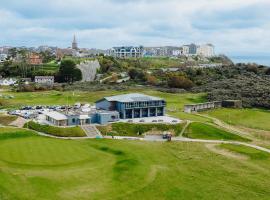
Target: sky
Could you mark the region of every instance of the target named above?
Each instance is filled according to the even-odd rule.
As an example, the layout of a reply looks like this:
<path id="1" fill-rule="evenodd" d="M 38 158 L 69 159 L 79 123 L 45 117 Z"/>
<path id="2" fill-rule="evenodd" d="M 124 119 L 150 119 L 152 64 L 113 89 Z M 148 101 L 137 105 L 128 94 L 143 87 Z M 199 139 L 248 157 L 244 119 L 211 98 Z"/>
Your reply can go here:
<path id="1" fill-rule="evenodd" d="M 270 0 L 1 0 L 0 13 L 0 46 L 10 45 L 13 46 L 35 46 L 46 45 L 62 47 L 67 47 L 71 46 L 73 36 L 75 33 L 80 47 L 91 48 L 99 48 L 106 49 L 115 46 L 128 45 L 161 46 L 169 45 L 174 46 L 180 46 L 184 44 L 195 43 L 199 44 L 208 43 L 215 44 L 217 53 L 221 53 L 233 55 L 251 55 L 270 54 Z"/>

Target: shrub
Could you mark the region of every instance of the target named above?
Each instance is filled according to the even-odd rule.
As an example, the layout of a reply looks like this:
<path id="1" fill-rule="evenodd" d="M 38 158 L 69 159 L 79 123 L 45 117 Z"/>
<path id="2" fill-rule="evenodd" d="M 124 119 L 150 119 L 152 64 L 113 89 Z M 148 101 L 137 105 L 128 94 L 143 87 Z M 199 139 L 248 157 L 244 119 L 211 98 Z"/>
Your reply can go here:
<path id="1" fill-rule="evenodd" d="M 76 69 L 76 64 L 73 60 L 69 59 L 65 59 L 67 60 L 63 60 L 60 65 L 59 72 L 57 76 L 58 81 L 61 82 L 69 82 L 80 81 L 82 79 L 82 75 L 81 71 L 77 68 Z"/>
<path id="2" fill-rule="evenodd" d="M 169 78 L 168 82 L 168 86 L 170 87 L 177 88 L 187 89 L 191 89 L 193 86 L 194 85 L 192 81 L 184 76 L 180 75 L 171 75 Z"/>

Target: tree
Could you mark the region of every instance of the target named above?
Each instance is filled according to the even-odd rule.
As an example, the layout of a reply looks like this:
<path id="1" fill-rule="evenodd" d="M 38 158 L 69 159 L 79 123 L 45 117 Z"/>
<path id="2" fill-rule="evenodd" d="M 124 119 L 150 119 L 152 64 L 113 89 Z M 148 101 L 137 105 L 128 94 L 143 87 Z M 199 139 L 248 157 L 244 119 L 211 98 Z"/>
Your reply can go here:
<path id="1" fill-rule="evenodd" d="M 169 87 L 176 88 L 189 89 L 193 87 L 193 82 L 189 79 L 184 76 L 180 75 L 170 75 L 168 81 L 168 83 Z"/>
<path id="2" fill-rule="evenodd" d="M 270 68 L 267 68 L 265 72 L 266 75 L 270 75 Z"/>
<path id="3" fill-rule="evenodd" d="M 66 59 L 61 62 L 58 75 L 58 81 L 61 82 L 67 82 L 71 83 L 75 81 L 80 81 L 82 78 L 82 74 L 80 70 L 81 69 L 76 68 L 76 65 L 74 61 L 70 59 Z"/>
<path id="4" fill-rule="evenodd" d="M 47 63 L 54 60 L 55 58 L 56 60 L 56 56 L 54 55 L 53 54 L 51 51 L 47 50 L 45 51 L 43 51 L 39 54 L 42 56 L 44 64 L 45 63 Z"/>
<path id="5" fill-rule="evenodd" d="M 11 58 L 15 58 L 17 54 L 17 49 L 16 48 L 12 48 L 8 50 L 8 54 Z"/>
<path id="6" fill-rule="evenodd" d="M 136 79 L 139 73 L 139 71 L 137 69 L 133 68 L 131 68 L 128 73 L 131 78 L 132 79 Z"/>
<path id="7" fill-rule="evenodd" d="M 131 68 L 128 73 L 131 78 L 131 79 L 136 80 L 146 81 L 146 77 L 145 73 L 141 70 L 139 70 L 135 68 Z"/>
<path id="8" fill-rule="evenodd" d="M 158 82 L 156 77 L 152 75 L 148 75 L 146 76 L 147 82 L 148 84 L 153 85 L 157 85 L 157 81 Z"/>

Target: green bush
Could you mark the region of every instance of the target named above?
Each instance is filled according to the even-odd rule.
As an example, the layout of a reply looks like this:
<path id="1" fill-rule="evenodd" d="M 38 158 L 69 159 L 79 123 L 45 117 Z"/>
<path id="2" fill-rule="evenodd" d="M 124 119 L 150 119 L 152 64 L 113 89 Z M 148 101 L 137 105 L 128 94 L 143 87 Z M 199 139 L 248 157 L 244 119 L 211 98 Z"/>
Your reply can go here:
<path id="1" fill-rule="evenodd" d="M 81 137 L 86 136 L 84 132 L 81 128 L 77 126 L 78 127 L 73 127 L 63 128 L 46 125 L 42 125 L 32 121 L 25 124 L 24 127 L 27 128 L 40 132 L 56 136 L 63 137 Z"/>

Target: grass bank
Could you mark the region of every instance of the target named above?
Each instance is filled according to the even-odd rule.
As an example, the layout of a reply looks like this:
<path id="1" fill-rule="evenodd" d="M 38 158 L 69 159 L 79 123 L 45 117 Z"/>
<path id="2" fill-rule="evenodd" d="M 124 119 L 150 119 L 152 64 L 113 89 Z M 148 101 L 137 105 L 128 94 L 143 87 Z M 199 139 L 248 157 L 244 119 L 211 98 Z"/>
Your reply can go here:
<path id="1" fill-rule="evenodd" d="M 255 160 L 265 160 L 270 158 L 270 154 L 266 152 L 261 151 L 256 149 L 241 145 L 225 144 L 221 144 L 220 147 L 228 150 L 232 152 L 233 152 L 246 156 L 250 159 Z"/>
<path id="2" fill-rule="evenodd" d="M 245 142 L 250 141 L 250 140 L 237 135 L 224 130 L 223 130 L 211 125 L 205 124 L 198 122 L 194 122 L 189 125 L 184 134 L 185 137 L 196 139 L 218 140 L 228 140 L 243 141 Z"/>
<path id="3" fill-rule="evenodd" d="M 9 124 L 17 119 L 17 116 L 12 116 L 8 115 L 0 114 L 0 125 L 5 125 L 5 126 L 9 125 Z"/>
<path id="4" fill-rule="evenodd" d="M 64 128 L 52 126 L 47 125 L 43 125 L 36 123 L 32 121 L 24 125 L 25 128 L 27 128 L 40 132 L 48 134 L 55 136 L 64 137 L 82 137 L 86 136 L 84 131 L 79 127 L 70 127 Z"/>
<path id="5" fill-rule="evenodd" d="M 169 131 L 170 132 L 177 136 L 180 134 L 183 128 L 184 124 L 171 125 L 163 124 L 141 124 L 123 123 L 114 123 L 107 126 L 99 126 L 97 127 L 103 135 L 108 135 L 127 136 L 141 136 L 146 133 L 150 131 L 157 132 Z"/>
<path id="6" fill-rule="evenodd" d="M 256 129 L 265 130 L 269 131 L 270 129 L 270 111 L 261 109 L 216 109 L 218 110 L 214 110 L 206 112 L 205 113 L 211 116 L 219 119 L 226 122 L 227 123 L 233 125 L 246 127 Z"/>

